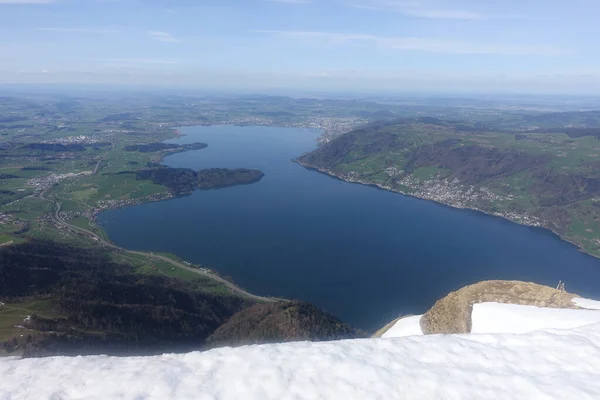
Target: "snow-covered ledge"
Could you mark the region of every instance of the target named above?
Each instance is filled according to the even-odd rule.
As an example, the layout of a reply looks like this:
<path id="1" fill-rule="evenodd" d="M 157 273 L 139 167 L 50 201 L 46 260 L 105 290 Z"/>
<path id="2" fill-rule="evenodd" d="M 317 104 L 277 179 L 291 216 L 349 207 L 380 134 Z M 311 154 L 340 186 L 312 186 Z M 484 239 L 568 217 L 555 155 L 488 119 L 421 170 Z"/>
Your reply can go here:
<path id="1" fill-rule="evenodd" d="M 13 399 L 277 399 L 419 399 L 600 399 L 600 324 L 592 324 L 577 329 L 538 331 L 522 335 L 504 334 L 433 335 L 386 339 L 371 339 L 316 343 L 304 342 L 234 348 L 224 348 L 188 354 L 122 358 L 98 356 L 68 358 L 62 357 L 39 359 L 0 359 L 0 399 Z"/>

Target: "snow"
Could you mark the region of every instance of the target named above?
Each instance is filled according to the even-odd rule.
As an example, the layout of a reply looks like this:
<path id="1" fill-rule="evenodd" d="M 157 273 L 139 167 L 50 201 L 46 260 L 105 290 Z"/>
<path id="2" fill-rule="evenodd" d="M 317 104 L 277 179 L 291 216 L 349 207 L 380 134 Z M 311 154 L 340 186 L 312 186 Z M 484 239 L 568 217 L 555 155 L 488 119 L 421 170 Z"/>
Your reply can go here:
<path id="1" fill-rule="evenodd" d="M 600 311 L 594 310 L 582 310 L 547 308 L 532 306 L 487 302 L 473 305 L 471 333 L 525 333 L 545 329 L 570 329 L 600 322 Z"/>
<path id="2" fill-rule="evenodd" d="M 379 339 L 351 340 L 319 343 L 303 342 L 215 349 L 205 352 L 147 357 L 59 357 L 36 359 L 0 358 L 0 399 L 186 399 L 193 398 L 215 400 L 244 399 L 382 399 L 596 399 L 600 398 L 600 302 L 586 299 L 573 299 L 574 303 L 585 310 L 540 308 L 532 306 L 495 303 L 480 303 L 473 306 L 471 335 L 422 335 L 419 315 L 401 319 Z"/>
<path id="3" fill-rule="evenodd" d="M 577 298 L 572 303 L 586 310 L 546 308 L 531 306 L 489 302 L 473 304 L 472 316 L 472 328 L 471 333 L 510 333 L 521 334 L 546 329 L 568 329 L 575 328 L 598 322 L 600 322 L 600 301 Z M 395 338 L 419 335 L 423 335 L 420 325 L 421 315 L 401 319 L 382 335 L 383 338 Z"/>
<path id="4" fill-rule="evenodd" d="M 423 335 L 422 328 L 421 330 L 420 323 L 421 315 L 417 315 L 403 318 L 399 320 L 387 331 L 381 336 L 384 338 L 395 338 L 419 335 Z"/>
<path id="5" fill-rule="evenodd" d="M 600 301 L 591 300 L 589 299 L 579 298 L 575 298 L 571 301 L 576 305 L 580 307 L 587 309 L 600 310 Z"/>
<path id="6" fill-rule="evenodd" d="M 316 343 L 304 342 L 216 349 L 202 353 L 122 358 L 99 356 L 66 358 L 62 357 L 35 359 L 0 359 L 0 399 L 204 399 L 213 400 L 244 399 L 255 400 L 318 399 L 449 399 L 600 399 L 600 323 L 571 330 L 538 331 L 522 335 L 506 334 L 436 335 L 386 339 L 371 339 Z"/>

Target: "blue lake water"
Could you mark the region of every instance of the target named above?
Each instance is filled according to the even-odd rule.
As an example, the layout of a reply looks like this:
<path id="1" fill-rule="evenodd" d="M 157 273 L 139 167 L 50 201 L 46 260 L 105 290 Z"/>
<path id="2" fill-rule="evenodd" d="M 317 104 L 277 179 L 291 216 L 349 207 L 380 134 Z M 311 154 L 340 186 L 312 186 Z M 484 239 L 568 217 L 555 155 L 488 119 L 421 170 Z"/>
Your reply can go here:
<path id="1" fill-rule="evenodd" d="M 115 244 L 131 249 L 171 252 L 191 262 L 201 264 L 233 278 L 236 283 L 254 293 L 297 299 L 314 303 L 355 326 L 372 331 L 401 314 L 423 312 L 452 290 L 486 279 L 513 279 L 556 285 L 559 279 L 565 281 L 567 290 L 591 297 L 600 297 L 600 260 L 584 254 L 547 231 L 518 225 L 473 211 L 453 209 L 439 204 L 356 184 L 347 183 L 298 166 L 290 160 L 314 148 L 319 131 L 292 128 L 213 126 L 180 128 L 184 136 L 169 142 L 180 143 L 206 142 L 209 148 L 168 156 L 165 165 L 197 169 L 216 167 L 261 169 L 267 175 L 257 184 L 207 191 L 196 191 L 191 196 L 104 212 L 98 219 Z"/>

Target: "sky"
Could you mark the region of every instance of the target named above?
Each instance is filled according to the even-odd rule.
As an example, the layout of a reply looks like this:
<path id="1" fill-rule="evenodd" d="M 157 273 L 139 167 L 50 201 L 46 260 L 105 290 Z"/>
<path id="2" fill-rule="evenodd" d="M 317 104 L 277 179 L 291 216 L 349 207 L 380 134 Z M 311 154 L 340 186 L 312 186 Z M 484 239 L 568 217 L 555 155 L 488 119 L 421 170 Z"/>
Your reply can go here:
<path id="1" fill-rule="evenodd" d="M 570 94 L 600 94 L 600 53 L 597 42 L 600 37 L 600 0 L 213 0 L 0 0 L 0 83 L 75 83 L 233 89 L 303 89 L 405 92 L 504 92 Z"/>

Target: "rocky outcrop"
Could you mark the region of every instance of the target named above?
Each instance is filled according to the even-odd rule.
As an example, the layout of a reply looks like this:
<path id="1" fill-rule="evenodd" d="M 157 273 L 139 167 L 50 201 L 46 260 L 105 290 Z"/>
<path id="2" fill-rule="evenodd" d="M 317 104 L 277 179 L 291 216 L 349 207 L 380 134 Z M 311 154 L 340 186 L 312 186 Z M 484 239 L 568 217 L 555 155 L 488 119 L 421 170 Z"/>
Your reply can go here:
<path id="1" fill-rule="evenodd" d="M 555 308 L 578 308 L 571 300 L 578 296 L 546 286 L 529 282 L 513 281 L 500 281 L 485 281 L 465 287 L 448 295 L 435 303 L 433 307 L 421 317 L 421 328 L 425 334 L 451 334 L 470 333 L 472 324 L 471 316 L 473 304 L 485 302 L 492 302 Z"/>

